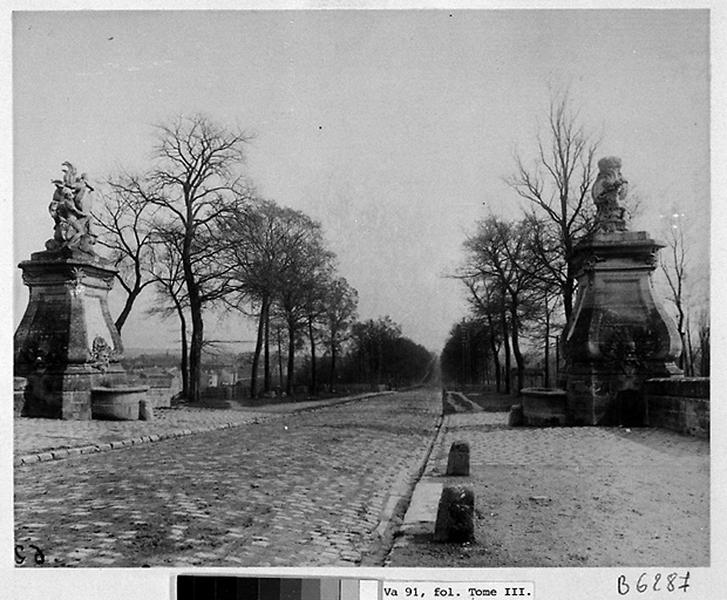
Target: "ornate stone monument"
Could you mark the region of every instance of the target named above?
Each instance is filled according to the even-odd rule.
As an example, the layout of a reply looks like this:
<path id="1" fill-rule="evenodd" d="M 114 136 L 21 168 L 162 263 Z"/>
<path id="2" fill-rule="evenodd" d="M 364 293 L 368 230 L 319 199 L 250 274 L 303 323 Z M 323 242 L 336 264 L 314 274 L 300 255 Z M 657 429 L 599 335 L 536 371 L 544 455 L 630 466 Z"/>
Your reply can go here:
<path id="1" fill-rule="evenodd" d="M 681 373 L 674 363 L 681 350 L 680 339 L 674 323 L 654 294 L 651 276 L 657 264 L 657 253 L 665 245 L 651 238 L 646 231 L 628 231 L 623 207 L 618 203 L 626 197 L 628 184 L 621 174 L 621 161 L 614 156 L 599 160 L 599 173 L 591 191 L 597 209 L 595 231 L 575 247 L 571 262 L 578 283 L 576 300 L 566 335 L 567 420 L 575 425 L 637 425 L 645 423 L 645 411 L 642 392 L 644 380 L 655 377 L 667 377 Z"/>
<path id="2" fill-rule="evenodd" d="M 127 383 L 127 375 L 119 363 L 122 353 L 122 342 L 109 313 L 107 298 L 117 270 L 94 252 L 95 237 L 91 229 L 91 215 L 84 202 L 85 193 L 93 190 L 86 180 L 85 174 L 78 175 L 72 164 L 65 162 L 63 179 L 53 181 L 55 188 L 49 211 L 55 223 L 53 238 L 46 242 L 46 250 L 32 254 L 31 259 L 20 262 L 24 282 L 30 289 L 29 303 L 14 337 L 14 375 L 27 378 L 22 415 L 69 419 L 90 419 L 92 414 L 91 395 L 92 388 L 123 386 Z"/>

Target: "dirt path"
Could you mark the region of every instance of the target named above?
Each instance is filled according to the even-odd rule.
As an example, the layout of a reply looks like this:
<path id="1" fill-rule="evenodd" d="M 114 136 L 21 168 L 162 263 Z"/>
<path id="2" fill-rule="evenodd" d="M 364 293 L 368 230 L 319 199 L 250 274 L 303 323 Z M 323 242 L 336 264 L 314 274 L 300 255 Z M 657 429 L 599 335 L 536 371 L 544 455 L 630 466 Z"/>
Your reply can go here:
<path id="1" fill-rule="evenodd" d="M 471 486 L 476 496 L 476 542 L 465 546 L 430 543 L 425 535 L 398 542 L 388 561 L 391 566 L 525 567 L 644 566 L 666 565 L 709 566 L 709 442 L 662 430 L 650 429 L 589 428 L 513 429 L 506 426 L 507 413 L 473 413 L 448 416 L 446 432 L 430 460 L 425 478 L 430 481 Z M 454 440 L 467 440 L 471 449 L 471 476 L 467 478 L 443 478 L 448 449 Z"/>

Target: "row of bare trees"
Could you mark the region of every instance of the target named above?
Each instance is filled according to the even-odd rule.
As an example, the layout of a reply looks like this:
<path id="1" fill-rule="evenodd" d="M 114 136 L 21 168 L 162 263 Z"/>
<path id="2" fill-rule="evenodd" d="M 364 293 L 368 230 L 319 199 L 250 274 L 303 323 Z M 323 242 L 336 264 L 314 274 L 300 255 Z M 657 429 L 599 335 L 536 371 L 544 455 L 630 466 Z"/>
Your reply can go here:
<path id="1" fill-rule="evenodd" d="M 710 329 L 709 304 L 702 295 L 709 276 L 709 270 L 695 265 L 691 256 L 686 233 L 690 226 L 687 215 L 677 207 L 673 207 L 662 226 L 661 236 L 666 246 L 660 253 L 659 269 L 662 276 L 668 302 L 673 308 L 675 320 L 682 344 L 682 353 L 678 358 L 678 365 L 687 376 L 710 376 Z"/>
<path id="2" fill-rule="evenodd" d="M 310 343 L 312 387 L 317 387 L 316 344 L 320 339 L 331 356 L 331 377 L 335 374 L 337 354 L 356 315 L 357 293 L 336 271 L 334 254 L 326 248 L 320 224 L 304 214 L 260 197 L 241 173 L 250 136 L 241 131 L 230 131 L 199 115 L 160 126 L 150 169 L 142 174 L 125 173 L 108 179 L 103 204 L 95 213 L 99 240 L 120 272 L 117 279 L 125 292 L 125 303 L 115 323 L 120 332 L 143 290 L 152 285 L 157 295 L 152 312 L 179 320 L 182 356 L 183 395 L 194 400 L 199 400 L 205 311 L 210 308 L 240 311 L 257 319 L 257 333 L 251 380 L 251 396 L 259 392 L 258 369 L 263 361 L 263 391 L 271 390 L 270 348 L 276 335 L 279 346 L 284 331 L 288 350 L 286 392 L 292 393 L 295 353 L 306 337 Z"/>
<path id="3" fill-rule="evenodd" d="M 544 247 L 542 234 L 548 225 L 530 215 L 519 221 L 508 221 L 492 216 L 479 222 L 474 233 L 464 242 L 465 260 L 457 276 L 467 288 L 471 315 L 480 326 L 473 330 L 471 323 L 467 330 L 469 336 L 487 339 L 485 354 L 493 362 L 497 390 L 502 389 L 501 372 L 510 373 L 513 358 L 515 362 L 518 389 L 523 387 L 526 364 L 522 347 L 523 336 L 541 336 L 546 378 L 549 378 L 548 363 L 555 311 L 562 304 L 557 281 L 551 274 L 551 268 L 558 258 L 555 250 Z M 504 392 L 510 392 L 510 377 L 504 379 Z M 499 364 L 501 355 L 505 364 Z M 552 261 L 546 262 L 548 255 Z"/>

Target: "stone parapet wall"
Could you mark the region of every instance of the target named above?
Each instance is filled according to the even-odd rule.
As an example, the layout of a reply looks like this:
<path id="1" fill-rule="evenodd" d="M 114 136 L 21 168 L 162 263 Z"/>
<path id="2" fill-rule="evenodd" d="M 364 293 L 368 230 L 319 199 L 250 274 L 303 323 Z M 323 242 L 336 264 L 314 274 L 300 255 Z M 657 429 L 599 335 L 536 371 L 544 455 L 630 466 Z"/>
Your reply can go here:
<path id="1" fill-rule="evenodd" d="M 654 427 L 660 427 L 702 438 L 708 438 L 710 434 L 710 383 L 709 378 L 657 378 L 646 381 L 644 390 L 646 405 L 646 425 Z"/>
<path id="2" fill-rule="evenodd" d="M 522 388 L 521 393 L 521 402 L 523 414 L 523 424 L 533 426 L 562 426 L 566 424 L 567 418 L 567 399 L 565 390 L 540 388 Z"/>
<path id="3" fill-rule="evenodd" d="M 150 401 L 153 408 L 169 408 L 171 405 L 171 399 L 175 392 L 173 391 L 171 387 L 151 387 L 151 385 L 146 393 L 146 398 Z"/>
<path id="4" fill-rule="evenodd" d="M 132 373 L 134 382 L 147 387 L 146 399 L 150 401 L 153 408 L 167 408 L 171 407 L 171 400 L 181 390 L 178 382 L 172 374 L 168 373 L 146 373 L 142 371 Z"/>

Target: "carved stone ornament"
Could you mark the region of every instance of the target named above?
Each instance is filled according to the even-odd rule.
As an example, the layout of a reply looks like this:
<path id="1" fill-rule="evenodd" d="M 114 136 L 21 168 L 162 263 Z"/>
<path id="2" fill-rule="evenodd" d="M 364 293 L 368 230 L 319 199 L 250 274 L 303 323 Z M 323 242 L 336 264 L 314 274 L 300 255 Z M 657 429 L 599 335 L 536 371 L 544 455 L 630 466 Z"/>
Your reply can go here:
<path id="1" fill-rule="evenodd" d="M 604 259 L 594 254 L 592 254 L 585 259 L 582 265 L 582 269 L 587 272 L 592 271 L 598 263 L 603 262 Z"/>
<path id="2" fill-rule="evenodd" d="M 104 373 L 108 370 L 109 364 L 111 359 L 112 349 L 103 337 L 99 336 L 94 338 L 90 352 L 90 362 L 93 367 Z"/>
<path id="3" fill-rule="evenodd" d="M 80 296 L 83 292 L 83 280 L 85 275 L 82 269 L 78 268 L 73 268 L 72 271 L 73 279 L 73 283 L 72 292 L 74 296 Z"/>
<path id="4" fill-rule="evenodd" d="M 655 267 L 659 264 L 659 258 L 658 254 L 659 248 L 653 248 L 649 253 L 645 260 L 645 262 L 648 266 Z"/>

